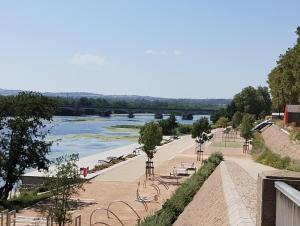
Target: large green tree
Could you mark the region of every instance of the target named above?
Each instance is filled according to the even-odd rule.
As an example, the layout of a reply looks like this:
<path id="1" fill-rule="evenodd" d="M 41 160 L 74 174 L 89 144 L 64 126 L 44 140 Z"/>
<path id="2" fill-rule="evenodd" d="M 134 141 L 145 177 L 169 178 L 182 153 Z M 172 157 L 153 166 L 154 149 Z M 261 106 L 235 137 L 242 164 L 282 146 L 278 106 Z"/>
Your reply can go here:
<path id="1" fill-rule="evenodd" d="M 0 177 L 3 181 L 0 185 L 0 201 L 8 198 L 9 193 L 13 188 L 27 168 L 47 169 L 49 162 L 47 155 L 50 150 L 51 142 L 44 140 L 49 131 L 44 122 L 50 122 L 56 106 L 52 100 L 37 93 L 29 92 L 23 92 L 16 96 L 1 98 L 0 109 Z"/>
<path id="2" fill-rule="evenodd" d="M 257 89 L 251 86 L 245 88 L 239 93 L 234 96 L 233 101 L 235 104 L 237 112 L 238 111 L 245 113 L 251 114 L 256 116 L 256 118 L 262 118 L 271 112 L 271 106 L 272 104 L 270 96 L 267 87 L 258 87 Z"/>
<path id="3" fill-rule="evenodd" d="M 273 99 L 272 98 L 273 106 L 274 110 L 283 111 L 285 104 L 300 104 L 300 27 L 297 27 L 296 33 L 298 36 L 296 44 L 291 48 L 288 49 L 284 54 L 280 55 L 279 59 L 275 68 L 271 72 L 268 77 L 268 81 Z"/>
<path id="4" fill-rule="evenodd" d="M 272 101 L 274 110 L 280 111 L 284 111 L 284 106 L 287 104 L 300 104 L 300 27 L 297 27 L 296 33 L 298 36 L 296 44 L 291 48 L 288 49 L 284 54 L 280 55 L 279 59 L 276 66 L 270 73 L 268 76 L 268 81 L 272 97 Z"/>

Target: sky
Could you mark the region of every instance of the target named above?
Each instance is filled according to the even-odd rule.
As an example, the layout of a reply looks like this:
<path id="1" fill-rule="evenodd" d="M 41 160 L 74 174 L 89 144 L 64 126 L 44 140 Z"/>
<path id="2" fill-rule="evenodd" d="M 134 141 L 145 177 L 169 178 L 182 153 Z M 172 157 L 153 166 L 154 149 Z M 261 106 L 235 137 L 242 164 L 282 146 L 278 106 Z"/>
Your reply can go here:
<path id="1" fill-rule="evenodd" d="M 276 64 L 277 58 L 296 42 L 295 28 L 300 25 L 300 0 L 265 0 L 237 1 L 229 0 L 224 1 L 176 0 L 102 0 L 77 1 L 73 0 L 25 1 L 0 1 L 0 88 L 58 92 L 84 91 L 102 94 L 139 95 L 178 98 L 230 98 L 244 87 L 249 86 L 267 85 L 267 75 Z"/>

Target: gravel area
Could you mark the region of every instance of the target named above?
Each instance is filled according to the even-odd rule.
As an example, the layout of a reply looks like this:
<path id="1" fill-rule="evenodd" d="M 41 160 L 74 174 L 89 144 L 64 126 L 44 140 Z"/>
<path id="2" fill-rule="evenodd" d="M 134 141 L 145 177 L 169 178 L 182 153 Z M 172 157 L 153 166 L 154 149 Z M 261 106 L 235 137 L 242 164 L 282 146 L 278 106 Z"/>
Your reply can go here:
<path id="1" fill-rule="evenodd" d="M 173 225 L 176 226 L 221 226 L 228 225 L 229 223 L 227 214 L 227 210 L 225 202 L 224 197 L 222 186 L 222 181 L 220 171 L 220 167 L 217 167 L 213 173 L 203 185 L 195 196 L 191 203 L 186 207 L 184 211 Z"/>
<path id="2" fill-rule="evenodd" d="M 231 161 L 225 161 L 230 176 L 241 199 L 246 207 L 254 223 L 256 222 L 256 213 L 257 193 L 257 185 L 256 180 L 255 180 L 242 168 L 237 164 Z"/>

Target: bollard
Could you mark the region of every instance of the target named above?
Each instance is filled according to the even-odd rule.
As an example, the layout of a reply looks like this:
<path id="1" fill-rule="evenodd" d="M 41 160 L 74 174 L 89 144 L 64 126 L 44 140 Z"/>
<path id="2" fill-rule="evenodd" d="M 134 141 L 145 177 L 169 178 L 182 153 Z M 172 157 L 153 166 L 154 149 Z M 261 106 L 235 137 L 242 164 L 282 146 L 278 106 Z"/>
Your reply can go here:
<path id="1" fill-rule="evenodd" d="M 75 226 L 81 226 L 81 215 L 80 215 L 76 217 L 75 220 Z"/>
<path id="2" fill-rule="evenodd" d="M 4 226 L 4 215 L 6 215 L 7 217 L 8 211 L 9 210 L 5 210 L 1 212 L 1 226 Z M 7 221 L 7 220 L 6 219 L 6 221 Z"/>
<path id="3" fill-rule="evenodd" d="M 7 212 L 7 226 L 11 226 L 11 216 L 15 217 L 13 219 L 13 226 L 17 225 L 16 224 L 16 210 L 11 210 L 13 211 Z"/>

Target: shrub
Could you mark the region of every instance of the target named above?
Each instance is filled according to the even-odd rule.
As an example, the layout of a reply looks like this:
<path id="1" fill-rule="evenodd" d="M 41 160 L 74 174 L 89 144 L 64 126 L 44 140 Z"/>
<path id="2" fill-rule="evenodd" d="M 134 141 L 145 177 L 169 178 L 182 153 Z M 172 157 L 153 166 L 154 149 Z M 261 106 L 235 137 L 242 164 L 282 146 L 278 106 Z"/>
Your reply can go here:
<path id="1" fill-rule="evenodd" d="M 266 150 L 260 154 L 257 158 L 256 161 L 265 165 L 267 165 L 271 166 L 275 168 L 281 169 L 285 169 L 290 165 L 290 161 L 291 161 L 289 157 L 285 157 L 283 158 L 278 154 L 274 153 L 269 150 Z"/>
<path id="2" fill-rule="evenodd" d="M 50 197 L 51 196 L 49 193 L 47 194 L 38 195 L 34 192 L 26 191 L 28 192 L 23 192 L 21 195 L 16 198 L 9 199 L 9 200 L 1 202 L 0 209 L 19 210 L 26 207 L 30 206 L 38 202 L 46 199 Z"/>
<path id="3" fill-rule="evenodd" d="M 178 129 L 179 133 L 184 134 L 191 134 L 192 130 L 192 125 L 180 125 Z"/>
<path id="4" fill-rule="evenodd" d="M 222 153 L 213 153 L 208 159 L 200 169 L 183 183 L 180 187 L 178 187 L 174 194 L 163 204 L 162 209 L 159 210 L 152 216 L 145 218 L 141 225 L 144 226 L 171 226 L 176 220 L 178 216 L 182 213 L 184 209 L 193 198 L 194 196 L 208 177 L 210 176 L 215 169 L 223 159 Z"/>

